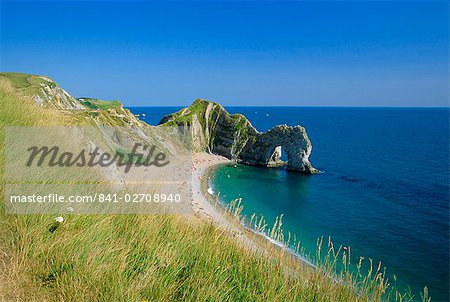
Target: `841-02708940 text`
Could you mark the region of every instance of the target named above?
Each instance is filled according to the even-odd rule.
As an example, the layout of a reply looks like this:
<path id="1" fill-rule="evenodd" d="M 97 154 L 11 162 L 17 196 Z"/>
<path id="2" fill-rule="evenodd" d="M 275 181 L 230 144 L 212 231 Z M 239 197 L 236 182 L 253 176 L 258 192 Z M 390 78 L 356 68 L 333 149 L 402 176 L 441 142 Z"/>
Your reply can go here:
<path id="1" fill-rule="evenodd" d="M 67 196 L 59 194 L 51 193 L 46 195 L 39 195 L 35 194 L 29 195 L 11 195 L 9 199 L 11 203 L 61 203 L 65 202 L 74 203 L 93 203 L 97 202 L 102 203 L 118 203 L 122 202 L 129 203 L 144 203 L 142 202 L 151 203 L 181 203 L 181 194 L 177 193 L 155 193 L 151 194 L 147 193 L 127 193 L 123 194 L 111 193 L 103 194 L 105 193 L 97 193 L 90 195 L 71 195 Z"/>

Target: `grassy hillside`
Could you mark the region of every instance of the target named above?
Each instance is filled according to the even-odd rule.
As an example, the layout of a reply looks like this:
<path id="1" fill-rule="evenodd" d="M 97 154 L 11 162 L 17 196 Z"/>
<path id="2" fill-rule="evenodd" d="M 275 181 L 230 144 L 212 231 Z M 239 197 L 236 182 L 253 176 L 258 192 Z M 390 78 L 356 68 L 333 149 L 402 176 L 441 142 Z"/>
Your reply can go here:
<path id="1" fill-rule="evenodd" d="M 90 109 L 96 109 L 103 110 L 112 109 L 116 108 L 117 109 L 121 107 L 121 105 L 120 101 L 104 101 L 92 98 L 78 98 L 81 104 Z"/>
<path id="2" fill-rule="evenodd" d="M 334 269 L 335 263 L 344 261 L 347 268 L 349 259 L 331 249 L 328 261 L 313 269 L 294 261 L 290 255 L 265 243 L 266 253 L 261 254 L 250 249 L 227 232 L 222 231 L 210 222 L 201 219 L 170 215 L 64 215 L 65 221 L 53 234 L 48 230 L 55 217 L 51 215 L 5 215 L 4 210 L 4 181 L 2 173 L 0 194 L 0 301 L 227 301 L 357 301 L 404 300 L 393 291 L 386 291 L 388 286 L 382 272 L 374 271 L 368 276 L 355 277 L 346 270 L 339 277 L 340 282 L 328 277 Z M 4 125 L 77 125 L 92 122 L 89 111 L 70 114 L 62 110 L 50 109 L 38 106 L 32 97 L 17 88 L 28 85 L 22 76 L 14 75 L 9 82 L 4 76 L 0 81 L 0 113 L 1 121 L 0 140 L 4 143 Z M 0 169 L 4 170 L 5 153 L 3 143 L 0 152 Z"/>

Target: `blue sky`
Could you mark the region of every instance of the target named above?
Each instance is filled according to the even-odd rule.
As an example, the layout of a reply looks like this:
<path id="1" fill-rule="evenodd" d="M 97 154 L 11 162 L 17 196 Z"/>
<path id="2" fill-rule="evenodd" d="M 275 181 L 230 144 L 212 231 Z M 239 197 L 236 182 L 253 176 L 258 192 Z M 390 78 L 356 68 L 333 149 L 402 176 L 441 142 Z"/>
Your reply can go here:
<path id="1" fill-rule="evenodd" d="M 346 1 L 240 2 L 236 1 L 168 2 L 143 1 L 137 2 L 87 2 L 1 1 L 1 70 L 47 75 L 53 78 L 64 88 L 76 97 L 87 96 L 103 99 L 119 99 L 129 106 L 156 106 L 187 105 L 197 98 L 215 100 L 225 105 L 298 106 L 449 106 L 449 3 L 445 1 Z"/>

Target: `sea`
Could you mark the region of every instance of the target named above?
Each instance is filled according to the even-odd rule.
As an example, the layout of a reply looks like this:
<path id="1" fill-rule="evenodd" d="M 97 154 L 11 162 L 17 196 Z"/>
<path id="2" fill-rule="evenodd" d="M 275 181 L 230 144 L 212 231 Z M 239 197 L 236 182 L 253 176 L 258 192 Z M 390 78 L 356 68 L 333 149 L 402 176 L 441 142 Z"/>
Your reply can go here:
<path id="1" fill-rule="evenodd" d="M 350 247 L 354 261 L 363 256 L 366 262 L 370 258 L 376 263 L 381 261 L 392 284 L 396 283 L 400 289 L 410 291 L 419 301 L 422 290 L 426 285 L 433 301 L 449 301 L 449 209 L 450 175 L 449 108 L 365 108 L 331 107 L 227 107 L 228 112 L 244 114 L 259 131 L 265 131 L 279 124 L 298 125 L 305 127 L 313 146 L 310 162 L 322 173 L 309 176 L 287 171 L 283 167 L 270 169 L 230 164 L 215 169 L 210 180 L 210 189 L 217 195 L 224 206 L 237 199 L 242 199 L 243 213 L 248 217 L 254 214 L 263 215 L 269 226 L 282 214 L 283 230 L 295 236 L 306 254 L 313 257 L 317 248 L 317 240 L 323 237 L 326 244 L 330 236 L 335 246 Z M 157 124 L 161 117 L 182 108 L 168 107 L 131 107 L 131 111 L 150 124 Z"/>

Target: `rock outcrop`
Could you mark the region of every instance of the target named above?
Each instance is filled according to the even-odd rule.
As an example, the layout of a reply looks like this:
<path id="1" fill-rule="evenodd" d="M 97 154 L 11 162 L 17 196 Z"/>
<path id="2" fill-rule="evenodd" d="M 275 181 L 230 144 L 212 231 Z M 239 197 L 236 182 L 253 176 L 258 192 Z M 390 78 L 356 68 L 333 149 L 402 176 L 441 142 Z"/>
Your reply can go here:
<path id="1" fill-rule="evenodd" d="M 309 158 L 312 148 L 311 143 L 304 128 L 300 126 L 279 125 L 266 132 L 258 132 L 244 115 L 238 114 L 230 115 L 220 104 L 204 100 L 198 99 L 192 105 L 177 112 L 163 117 L 159 124 L 169 126 L 177 126 L 183 129 L 191 131 L 193 139 L 193 150 L 198 151 L 205 151 L 224 156 L 244 164 L 271 167 L 287 165 L 287 169 L 307 174 L 312 174 L 316 171 L 309 162 Z M 281 159 L 282 151 L 287 154 L 287 163 Z"/>

